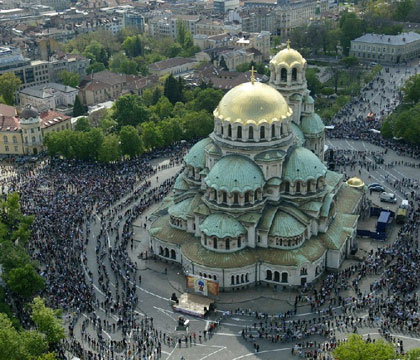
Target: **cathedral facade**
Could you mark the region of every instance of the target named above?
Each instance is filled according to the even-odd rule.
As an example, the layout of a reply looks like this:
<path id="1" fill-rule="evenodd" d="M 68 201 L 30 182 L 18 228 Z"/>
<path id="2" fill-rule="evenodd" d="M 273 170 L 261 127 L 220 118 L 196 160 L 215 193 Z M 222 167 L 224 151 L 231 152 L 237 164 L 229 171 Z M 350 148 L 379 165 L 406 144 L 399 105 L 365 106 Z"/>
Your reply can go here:
<path id="1" fill-rule="evenodd" d="M 179 263 L 185 274 L 193 274 L 219 282 L 220 289 L 235 289 L 265 283 L 286 286 L 299 286 L 317 280 L 326 269 L 338 269 L 353 247 L 360 210 L 365 200 L 365 186 L 359 179 L 343 182 L 343 175 L 328 170 L 323 162 L 325 139 L 324 123 L 314 111 L 314 101 L 308 90 L 305 77 L 306 61 L 299 53 L 288 46 L 277 54 L 270 62 L 271 77 L 268 85 L 251 80 L 234 88 L 226 93 L 214 111 L 214 130 L 209 137 L 196 143 L 185 157 L 185 168 L 176 181 L 173 195 L 165 199 L 158 211 L 149 230 L 151 246 L 155 254 L 163 259 Z"/>

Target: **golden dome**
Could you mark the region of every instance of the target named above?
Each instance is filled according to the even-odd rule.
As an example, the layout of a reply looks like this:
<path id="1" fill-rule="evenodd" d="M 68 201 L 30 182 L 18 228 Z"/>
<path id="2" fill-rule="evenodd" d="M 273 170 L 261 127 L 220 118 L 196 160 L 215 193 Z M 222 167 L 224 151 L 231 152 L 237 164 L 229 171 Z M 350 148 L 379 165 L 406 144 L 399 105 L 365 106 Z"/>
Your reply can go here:
<path id="1" fill-rule="evenodd" d="M 350 186 L 356 188 L 360 188 L 364 187 L 365 184 L 364 183 L 360 178 L 356 177 L 351 177 L 353 178 L 348 179 L 346 183 Z"/>
<path id="2" fill-rule="evenodd" d="M 299 52 L 295 50 L 288 47 L 279 52 L 274 56 L 270 62 L 271 63 L 275 65 L 279 65 L 282 63 L 286 64 L 288 67 L 292 67 L 293 65 L 298 64 L 302 66 L 303 67 L 306 63 L 306 61 Z"/>
<path id="3" fill-rule="evenodd" d="M 251 123 L 257 125 L 265 122 L 270 124 L 275 121 L 279 121 L 292 115 L 292 111 L 284 98 L 278 91 L 271 87 L 262 83 L 256 82 L 246 82 L 235 87 L 225 94 L 214 111 L 214 116 L 222 120 L 229 121 L 233 123 L 238 122 L 242 123 L 243 125 Z"/>

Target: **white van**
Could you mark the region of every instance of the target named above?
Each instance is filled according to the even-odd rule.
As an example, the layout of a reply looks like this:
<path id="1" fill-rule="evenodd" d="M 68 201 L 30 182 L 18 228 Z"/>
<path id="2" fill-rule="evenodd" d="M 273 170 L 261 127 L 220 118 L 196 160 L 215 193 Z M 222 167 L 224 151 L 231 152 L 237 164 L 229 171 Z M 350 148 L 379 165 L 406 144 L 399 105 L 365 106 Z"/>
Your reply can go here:
<path id="1" fill-rule="evenodd" d="M 407 209 L 409 209 L 409 201 L 405 199 L 403 199 L 401 203 L 400 208 Z"/>
<path id="2" fill-rule="evenodd" d="M 397 199 L 395 195 L 396 194 L 383 192 L 380 195 L 380 201 L 383 202 L 396 203 L 397 201 Z"/>

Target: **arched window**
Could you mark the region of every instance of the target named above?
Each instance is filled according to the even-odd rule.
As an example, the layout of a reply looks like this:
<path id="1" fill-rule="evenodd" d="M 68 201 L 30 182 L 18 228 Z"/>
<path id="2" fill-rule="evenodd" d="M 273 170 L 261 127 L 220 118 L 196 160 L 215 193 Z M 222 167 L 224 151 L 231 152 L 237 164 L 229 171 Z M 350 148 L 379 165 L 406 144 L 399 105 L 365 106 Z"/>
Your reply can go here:
<path id="1" fill-rule="evenodd" d="M 292 70 L 292 81 L 297 81 L 297 70 L 298 69 L 294 68 Z"/>
<path id="2" fill-rule="evenodd" d="M 235 192 L 234 195 L 234 201 L 233 201 L 235 205 L 238 205 L 239 203 L 239 194 Z"/>
<path id="3" fill-rule="evenodd" d="M 275 126 L 276 125 L 272 124 L 271 129 L 271 137 L 274 138 L 275 138 L 276 134 L 275 133 Z"/>
<path id="4" fill-rule="evenodd" d="M 245 281 L 248 282 L 249 282 L 249 280 L 248 273 L 246 273 L 245 277 Z"/>
<path id="5" fill-rule="evenodd" d="M 301 191 L 301 185 L 299 181 L 296 183 L 296 193 L 300 193 Z"/>
<path id="6" fill-rule="evenodd" d="M 233 274 L 231 277 L 231 285 L 234 285 L 235 283 L 235 278 Z"/>
<path id="7" fill-rule="evenodd" d="M 266 270 L 266 280 L 272 280 L 272 271 L 270 270 Z"/>
<path id="8" fill-rule="evenodd" d="M 213 275 L 213 279 L 216 280 L 217 280 L 217 279 L 216 275 Z"/>
<path id="9" fill-rule="evenodd" d="M 224 190 L 222 193 L 223 201 L 225 203 L 227 203 L 227 194 Z"/>
<path id="10" fill-rule="evenodd" d="M 260 128 L 260 139 L 265 139 L 265 128 L 266 127 L 262 126 Z"/>
<path id="11" fill-rule="evenodd" d="M 284 135 L 283 134 L 283 124 L 281 124 L 280 127 L 280 136 Z"/>
<path id="12" fill-rule="evenodd" d="M 245 195 L 245 202 L 247 205 L 250 201 L 250 199 L 249 192 L 246 192 Z"/>
<path id="13" fill-rule="evenodd" d="M 241 246 L 241 237 L 239 237 L 237 241 L 237 245 L 239 249 Z"/>
<path id="14" fill-rule="evenodd" d="M 17 137 L 15 136 L 13 136 L 13 143 L 17 143 Z"/>
<path id="15" fill-rule="evenodd" d="M 224 133 L 224 127 L 222 124 L 221 129 L 221 135 L 225 134 Z"/>
<path id="16" fill-rule="evenodd" d="M 207 278 L 207 274 L 205 272 L 203 275 L 204 278 Z"/>
<path id="17" fill-rule="evenodd" d="M 285 192 L 288 193 L 290 192 L 290 184 L 287 180 L 285 183 Z"/>
<path id="18" fill-rule="evenodd" d="M 239 284 L 240 282 L 240 280 L 239 275 L 236 275 L 236 284 Z"/>
<path id="19" fill-rule="evenodd" d="M 217 243 L 218 241 L 215 237 L 213 240 L 213 245 L 214 249 L 217 249 Z"/>
<path id="20" fill-rule="evenodd" d="M 307 183 L 307 192 L 311 192 L 312 188 L 311 190 L 311 180 L 308 180 Z"/>
<path id="21" fill-rule="evenodd" d="M 230 250 L 230 240 L 228 237 L 225 241 L 225 246 L 226 250 Z"/>
<path id="22" fill-rule="evenodd" d="M 287 70 L 284 68 L 282 68 L 281 71 L 281 81 L 282 81 L 286 82 L 287 80 Z"/>
<path id="23" fill-rule="evenodd" d="M 244 283 L 244 274 L 242 274 L 241 277 L 241 283 Z"/>
<path id="24" fill-rule="evenodd" d="M 171 257 L 172 259 L 176 259 L 176 254 L 175 250 L 172 249 L 171 252 Z"/>
<path id="25" fill-rule="evenodd" d="M 249 136 L 248 136 L 250 140 L 253 140 L 254 138 L 253 127 L 249 127 Z"/>
<path id="26" fill-rule="evenodd" d="M 237 128 L 237 137 L 238 139 L 242 139 L 242 128 L 243 127 L 239 126 Z"/>
<path id="27" fill-rule="evenodd" d="M 276 282 L 280 282 L 280 275 L 278 271 L 275 271 L 274 274 L 274 281 Z"/>
<path id="28" fill-rule="evenodd" d="M 228 137 L 232 137 L 232 128 L 230 124 L 228 126 Z"/>
<path id="29" fill-rule="evenodd" d="M 164 253 L 162 246 L 160 246 L 159 249 L 159 255 L 163 255 L 163 251 Z"/>
<path id="30" fill-rule="evenodd" d="M 35 143 L 36 141 L 36 140 L 35 136 L 32 136 L 32 143 Z"/>
<path id="31" fill-rule="evenodd" d="M 307 268 L 303 267 L 300 271 L 300 275 L 307 275 Z"/>
<path id="32" fill-rule="evenodd" d="M 167 248 L 165 248 L 164 256 L 168 258 L 169 256 L 169 249 Z"/>
<path id="33" fill-rule="evenodd" d="M 288 274 L 287 272 L 283 272 L 281 276 L 281 282 L 283 283 L 287 283 L 288 281 Z"/>
<path id="34" fill-rule="evenodd" d="M 3 136 L 3 142 L 6 143 L 8 142 L 8 137 L 7 136 Z"/>

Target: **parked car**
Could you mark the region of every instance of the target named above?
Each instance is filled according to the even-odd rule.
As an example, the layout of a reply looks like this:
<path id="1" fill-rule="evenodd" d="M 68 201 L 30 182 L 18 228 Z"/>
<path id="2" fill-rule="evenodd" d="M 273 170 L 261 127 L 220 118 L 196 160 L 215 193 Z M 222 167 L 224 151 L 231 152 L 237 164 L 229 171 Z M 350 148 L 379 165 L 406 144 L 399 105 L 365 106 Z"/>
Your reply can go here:
<path id="1" fill-rule="evenodd" d="M 395 194 L 391 193 L 382 192 L 380 196 L 380 201 L 383 202 L 395 203 L 397 202 L 397 198 L 396 198 Z"/>
<path id="2" fill-rule="evenodd" d="M 382 185 L 375 183 L 368 185 L 368 189 L 371 191 L 381 192 L 385 192 L 385 188 Z"/>

